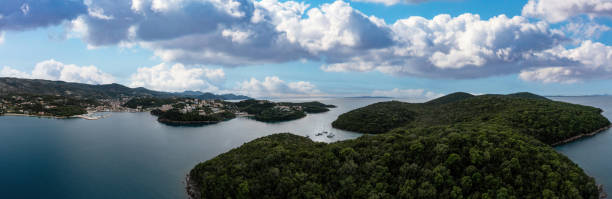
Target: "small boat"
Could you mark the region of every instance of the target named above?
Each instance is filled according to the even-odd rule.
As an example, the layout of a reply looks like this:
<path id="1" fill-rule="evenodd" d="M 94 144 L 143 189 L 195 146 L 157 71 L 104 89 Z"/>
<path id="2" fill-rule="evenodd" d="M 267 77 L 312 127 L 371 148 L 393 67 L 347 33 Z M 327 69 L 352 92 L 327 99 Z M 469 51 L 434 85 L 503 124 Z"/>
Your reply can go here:
<path id="1" fill-rule="evenodd" d="M 335 135 L 332 133 L 330 133 L 326 136 L 329 138 L 333 138 Z"/>
<path id="2" fill-rule="evenodd" d="M 328 132 L 326 131 L 321 132 L 324 134 L 328 134 Z"/>
<path id="3" fill-rule="evenodd" d="M 322 133 L 318 133 L 314 135 L 318 136 L 322 136 L 324 134 Z"/>

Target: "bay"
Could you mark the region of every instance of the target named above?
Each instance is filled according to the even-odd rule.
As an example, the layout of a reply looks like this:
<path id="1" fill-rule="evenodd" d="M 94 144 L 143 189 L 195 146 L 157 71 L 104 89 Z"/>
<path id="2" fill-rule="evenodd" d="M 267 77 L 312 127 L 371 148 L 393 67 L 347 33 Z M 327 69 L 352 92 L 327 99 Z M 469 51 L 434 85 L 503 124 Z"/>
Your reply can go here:
<path id="1" fill-rule="evenodd" d="M 238 118 L 217 124 L 199 127 L 182 127 L 168 126 L 157 122 L 155 117 L 147 113 L 113 113 L 110 117 L 98 120 L 68 119 L 55 119 L 14 116 L 0 116 L 0 198 L 60 198 L 65 199 L 98 198 L 102 199 L 113 198 L 145 199 L 162 198 L 186 198 L 183 181 L 186 175 L 197 163 L 208 160 L 254 139 L 275 133 L 288 132 L 309 137 L 316 141 L 329 142 L 356 138 L 362 134 L 333 129 L 330 124 L 342 113 L 373 103 L 390 99 L 320 99 L 321 102 L 338 106 L 327 113 L 309 114 L 304 118 L 288 122 L 272 123 L 264 123 L 245 118 Z M 324 130 L 336 134 L 333 138 L 314 135 Z"/>
<path id="2" fill-rule="evenodd" d="M 245 118 L 238 118 L 217 124 L 199 127 L 182 127 L 168 126 L 157 122 L 155 117 L 147 113 L 113 113 L 111 117 L 98 120 L 36 118 L 32 117 L 6 116 L 0 117 L 0 194 L 1 198 L 128 198 L 132 199 L 147 198 L 186 198 L 183 181 L 186 175 L 197 163 L 208 160 L 254 139 L 275 133 L 288 132 L 309 137 L 315 141 L 330 142 L 358 138 L 361 134 L 334 129 L 330 125 L 341 113 L 377 102 L 392 100 L 386 99 L 343 98 L 345 99 L 319 99 L 322 103 L 333 104 L 339 107 L 328 112 L 319 114 L 310 114 L 306 117 L 298 120 L 278 123 L 264 123 Z M 590 175 L 595 177 L 598 183 L 612 186 L 612 160 L 608 155 L 612 148 L 612 131 L 607 131 L 594 136 L 554 148 L 578 164 Z M 612 97 L 597 96 L 595 97 L 552 97 L 552 99 L 602 108 L 606 117 L 612 118 Z M 315 133 L 326 131 L 334 133 L 336 137 L 315 136 Z"/>

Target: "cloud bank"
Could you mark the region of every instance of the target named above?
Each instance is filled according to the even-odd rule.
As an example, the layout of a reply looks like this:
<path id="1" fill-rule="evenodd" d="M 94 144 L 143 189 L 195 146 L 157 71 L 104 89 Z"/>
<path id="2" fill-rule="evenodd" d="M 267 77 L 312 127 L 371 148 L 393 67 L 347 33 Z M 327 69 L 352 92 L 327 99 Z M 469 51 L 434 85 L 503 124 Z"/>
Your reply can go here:
<path id="1" fill-rule="evenodd" d="M 427 91 L 423 89 L 405 89 L 393 88 L 395 89 L 387 90 L 375 90 L 372 92 L 372 96 L 379 96 L 386 97 L 401 98 L 419 101 L 425 101 L 443 96 L 442 94 L 436 93 L 431 91 Z"/>
<path id="2" fill-rule="evenodd" d="M 540 18 L 550 22 L 557 23 L 579 15 L 585 15 L 591 18 L 598 17 L 612 17 L 612 0 L 530 0 L 523 8 L 522 15 L 525 16 Z"/>
<path id="3" fill-rule="evenodd" d="M 20 31 L 59 24 L 65 21 L 74 19 L 87 11 L 87 6 L 80 0 L 2 0 L 0 3 L 0 31 L 7 30 L 11 30 Z"/>
<path id="4" fill-rule="evenodd" d="M 253 97 L 308 97 L 319 96 L 323 93 L 317 89 L 315 85 L 309 82 L 304 81 L 290 82 L 283 81 L 279 77 L 275 76 L 269 76 L 260 81 L 260 80 L 254 78 L 249 79 L 251 80 L 240 82 L 234 92 L 241 94 L 247 95 Z"/>
<path id="5" fill-rule="evenodd" d="M 210 92 L 215 92 L 220 89 L 215 84 L 223 81 L 225 77 L 224 71 L 221 69 L 195 68 L 187 68 L 181 64 L 177 64 L 170 66 L 164 63 L 151 67 L 146 67 L 138 68 L 136 73 L 132 75 L 130 79 L 131 83 L 128 85 L 131 87 L 143 87 L 155 90 L 177 92 L 188 90 L 194 90 Z"/>
<path id="6" fill-rule="evenodd" d="M 409 4 L 420 3 L 428 1 L 431 1 L 429 0 L 353 0 L 353 1 L 357 2 L 361 2 L 378 3 L 383 4 L 387 6 L 389 6 L 399 4 Z"/>
<path id="7" fill-rule="evenodd" d="M 17 70 L 10 67 L 6 66 L 0 71 L 0 76 L 5 77 L 9 77 L 26 78 L 37 79 L 56 80 L 70 82 L 74 82 L 92 84 L 108 84 L 116 82 L 112 75 L 103 72 L 94 66 L 79 66 L 71 64 L 65 64 L 52 59 L 37 63 L 33 70 L 29 73 Z"/>
<path id="8" fill-rule="evenodd" d="M 561 29 L 550 28 L 549 23 L 556 23 L 578 16 L 609 17 L 612 10 L 612 0 L 531 0 L 523 7 L 522 16 L 509 17 L 504 14 L 483 20 L 479 15 L 467 13 L 454 17 L 442 14 L 429 19 L 416 16 L 406 18 L 390 23 L 375 16 L 367 15 L 341 0 L 312 7 L 304 2 L 268 0 L 174 0 L 170 1 L 156 0 L 14 1 L 3 1 L 0 11 L 0 30 L 22 30 L 51 25 L 70 20 L 68 27 L 92 47 L 113 45 L 130 46 L 137 45 L 151 50 L 165 62 L 189 65 L 218 65 L 230 67 L 306 60 L 322 62 L 321 69 L 328 72 L 377 71 L 396 76 L 409 76 L 458 79 L 476 78 L 541 71 L 536 76 L 551 74 L 551 68 L 560 68 L 575 71 L 569 74 L 576 79 L 605 78 L 612 63 L 595 63 L 587 58 L 609 57 L 608 46 L 588 40 L 610 29 L 606 26 L 574 22 Z M 363 0 L 387 4 L 423 2 L 419 0 Z M 522 74 L 521 79 L 537 82 L 543 78 L 529 78 Z M 570 49 L 565 47 L 574 43 L 580 45 Z M 52 9 L 41 10 L 42 5 L 51 6 Z M 543 19 L 533 21 L 529 18 Z"/>

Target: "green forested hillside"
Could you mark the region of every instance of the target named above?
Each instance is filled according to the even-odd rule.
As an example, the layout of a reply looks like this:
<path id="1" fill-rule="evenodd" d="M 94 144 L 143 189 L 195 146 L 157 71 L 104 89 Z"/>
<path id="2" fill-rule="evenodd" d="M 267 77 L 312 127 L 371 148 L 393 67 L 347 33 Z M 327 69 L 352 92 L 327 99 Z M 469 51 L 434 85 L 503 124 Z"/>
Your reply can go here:
<path id="1" fill-rule="evenodd" d="M 356 139 L 327 144 L 314 142 L 307 138 L 285 133 L 260 138 L 200 164 L 191 170 L 189 184 L 193 192 L 192 196 L 204 198 L 594 198 L 598 198 L 599 194 L 594 179 L 585 174 L 583 170 L 563 155 L 558 153 L 548 144 L 564 137 L 608 126 L 610 122 L 600 115 L 601 109 L 529 97 L 492 95 L 484 95 L 457 100 L 447 100 L 443 103 L 412 104 L 394 101 L 374 104 L 342 115 L 334 124 L 346 126 L 357 125 L 355 129 L 386 133 L 374 135 L 365 135 Z M 376 126 L 391 130 L 377 130 Z"/>
<path id="2" fill-rule="evenodd" d="M 249 97 L 241 95 L 227 94 L 217 95 L 210 93 L 205 93 L 194 91 L 189 91 L 178 93 L 163 92 L 155 91 L 140 87 L 138 88 L 130 88 L 117 83 L 109 84 L 97 85 L 78 83 L 59 81 L 53 81 L 37 79 L 24 79 L 18 78 L 0 77 L 0 96 L 15 94 L 46 95 L 55 95 L 85 98 L 108 98 L 131 97 L 156 97 L 160 98 L 175 97 L 187 97 L 201 99 L 222 99 L 226 100 L 243 99 L 249 99 Z"/>
<path id="3" fill-rule="evenodd" d="M 382 102 L 373 104 L 366 107 L 354 110 L 346 114 L 342 114 L 337 120 L 332 123 L 332 127 L 350 131 L 370 133 L 371 134 L 384 133 L 392 129 L 406 124 L 414 120 L 417 115 L 418 108 L 417 105 L 396 101 L 391 101 L 389 102 Z"/>
<path id="4" fill-rule="evenodd" d="M 180 113 L 180 111 L 176 109 L 172 109 L 164 112 L 157 109 L 152 111 L 151 110 L 151 114 L 158 116 L 158 121 L 162 123 L 173 125 L 190 125 L 211 124 L 220 122 L 232 119 L 236 117 L 234 113 L 226 111 L 207 115 L 201 115 L 197 113 L 199 112 Z"/>
<path id="5" fill-rule="evenodd" d="M 457 92 L 437 98 L 426 102 L 428 104 L 433 104 L 438 105 L 450 103 L 455 102 L 474 97 L 474 95 L 468 93 L 462 92 Z"/>
<path id="6" fill-rule="evenodd" d="M 258 139 L 197 166 L 189 173 L 193 184 L 205 198 L 556 198 L 597 198 L 598 192 L 593 179 L 589 177 L 576 165 L 564 156 L 555 152 L 552 148 L 536 140 L 502 127 L 494 126 L 465 126 L 434 127 L 363 137 L 357 139 L 329 144 L 315 143 L 309 139 L 290 134 L 278 134 Z"/>
<path id="7" fill-rule="evenodd" d="M 506 96 L 517 97 L 524 98 L 537 99 L 550 100 L 547 98 L 542 96 L 527 92 L 521 92 L 517 93 L 509 94 Z"/>
<path id="8" fill-rule="evenodd" d="M 329 108 L 334 108 L 334 105 L 329 105 L 318 102 L 317 101 L 309 102 L 294 103 L 290 102 L 278 102 L 278 103 L 265 100 L 258 100 L 250 99 L 234 103 L 238 108 L 239 110 L 253 115 L 253 119 L 264 122 L 277 122 L 293 120 L 301 118 L 306 116 L 306 113 L 320 113 L 329 111 Z"/>
<path id="9" fill-rule="evenodd" d="M 483 122 L 508 126 L 521 132 L 535 137 L 543 142 L 550 144 L 578 135 L 595 131 L 610 124 L 608 120 L 600 114 L 602 109 L 538 98 L 533 93 L 524 98 L 517 95 L 483 95 L 457 101 L 445 103 L 428 103 L 415 104 L 400 102 L 382 102 L 351 111 L 341 115 L 331 124 L 336 128 L 371 134 L 382 133 L 395 128 L 453 124 L 461 122 Z"/>
<path id="10" fill-rule="evenodd" d="M 123 96 L 157 96 L 155 97 L 171 96 L 171 93 L 159 92 L 150 90 L 143 88 L 131 88 L 118 84 L 93 85 L 89 84 L 75 83 L 59 81 L 54 81 L 34 79 L 4 78 L 0 78 L 0 95 L 13 94 L 26 94 L 49 95 L 56 95 L 89 98 L 115 98 Z"/>

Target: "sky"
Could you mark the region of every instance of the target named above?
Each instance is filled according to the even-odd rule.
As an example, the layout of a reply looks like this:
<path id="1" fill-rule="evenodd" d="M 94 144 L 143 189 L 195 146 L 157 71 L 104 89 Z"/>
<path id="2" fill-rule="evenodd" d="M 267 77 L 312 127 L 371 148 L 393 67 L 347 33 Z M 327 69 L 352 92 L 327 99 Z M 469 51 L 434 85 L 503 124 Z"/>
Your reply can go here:
<path id="1" fill-rule="evenodd" d="M 235 93 L 261 98 L 374 96 L 428 99 L 459 91 L 477 94 L 494 93 L 532 92 L 544 95 L 577 95 L 612 94 L 612 0 L 331 0 L 287 1 L 265 0 L 1 0 L 0 5 L 0 77 L 34 78 L 93 84 L 119 83 L 131 87 L 143 87 L 155 90 L 175 92 L 190 90 L 218 93 Z"/>

